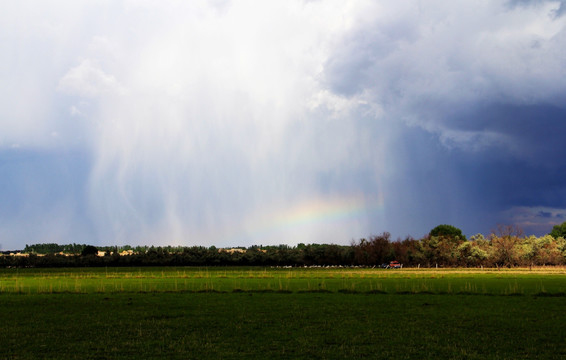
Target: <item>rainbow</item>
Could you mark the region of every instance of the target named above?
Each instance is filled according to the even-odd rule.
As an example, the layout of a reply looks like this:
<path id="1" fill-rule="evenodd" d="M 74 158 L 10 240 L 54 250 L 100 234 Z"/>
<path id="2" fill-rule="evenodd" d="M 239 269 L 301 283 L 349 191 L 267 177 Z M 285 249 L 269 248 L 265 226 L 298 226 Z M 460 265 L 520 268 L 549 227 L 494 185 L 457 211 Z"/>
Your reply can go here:
<path id="1" fill-rule="evenodd" d="M 361 219 L 369 213 L 382 212 L 384 208 L 383 196 L 379 196 L 377 200 L 371 201 L 366 197 L 355 195 L 346 197 L 318 197 L 299 202 L 289 207 L 285 206 L 274 209 L 254 218 L 253 222 L 248 226 L 247 237 L 266 239 L 278 233 L 283 233 L 315 225 L 326 225 L 344 223 Z"/>

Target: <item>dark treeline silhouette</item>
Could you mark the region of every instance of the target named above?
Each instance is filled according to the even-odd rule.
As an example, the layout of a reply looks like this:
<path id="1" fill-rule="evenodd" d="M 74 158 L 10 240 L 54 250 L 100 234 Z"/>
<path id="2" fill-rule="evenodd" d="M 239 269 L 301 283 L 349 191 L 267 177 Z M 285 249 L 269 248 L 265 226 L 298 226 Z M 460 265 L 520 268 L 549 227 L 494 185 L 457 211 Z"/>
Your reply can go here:
<path id="1" fill-rule="evenodd" d="M 253 246 L 248 248 L 228 249 L 218 249 L 213 246 L 208 248 L 200 246 L 186 247 L 142 247 L 129 253 L 117 247 L 102 247 L 97 249 L 97 254 L 89 253 L 74 254 L 29 252 L 24 256 L 0 256 L 0 267 L 66 267 L 89 266 L 301 266 L 324 265 L 349 265 L 354 263 L 354 250 L 352 246 L 317 244 L 301 245 L 290 247 L 286 245 L 272 246 Z M 36 248 L 35 245 L 28 248 Z"/>
<path id="2" fill-rule="evenodd" d="M 187 247 L 121 246 L 96 247 L 89 245 L 72 244 L 68 245 L 46 244 L 27 245 L 21 255 L 0 256 L 0 267 L 71 267 L 94 266 L 341 266 L 379 266 L 394 260 L 401 262 L 404 267 L 499 267 L 561 265 L 566 265 L 566 241 L 563 233 L 553 233 L 539 237 L 533 236 L 524 236 L 518 228 L 511 226 L 501 226 L 488 237 L 478 234 L 466 239 L 458 228 L 448 225 L 439 225 L 426 236 L 420 239 L 411 238 L 392 240 L 389 232 L 354 241 L 349 245 L 319 244 L 302 244 L 292 247 L 287 245 L 271 246 L 252 246 L 248 248 L 219 249 L 213 246 L 208 248 L 200 246 Z"/>

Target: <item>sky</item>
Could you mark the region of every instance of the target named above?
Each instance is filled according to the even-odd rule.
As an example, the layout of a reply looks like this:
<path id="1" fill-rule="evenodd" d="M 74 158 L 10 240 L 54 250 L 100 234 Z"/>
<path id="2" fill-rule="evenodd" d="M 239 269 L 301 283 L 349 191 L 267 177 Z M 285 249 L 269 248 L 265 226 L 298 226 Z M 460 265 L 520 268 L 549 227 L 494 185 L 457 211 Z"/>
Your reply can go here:
<path id="1" fill-rule="evenodd" d="M 0 19 L 0 249 L 19 249 L 37 243 L 120 245 L 246 246 L 309 243 L 344 244 L 387 231 L 395 238 L 422 237 L 438 224 L 452 224 L 468 235 L 491 233 L 499 224 L 519 226 L 527 234 L 542 235 L 566 220 L 566 1 L 377 1 L 237 0 L 183 1 L 149 0 L 77 1 L 1 0 Z"/>

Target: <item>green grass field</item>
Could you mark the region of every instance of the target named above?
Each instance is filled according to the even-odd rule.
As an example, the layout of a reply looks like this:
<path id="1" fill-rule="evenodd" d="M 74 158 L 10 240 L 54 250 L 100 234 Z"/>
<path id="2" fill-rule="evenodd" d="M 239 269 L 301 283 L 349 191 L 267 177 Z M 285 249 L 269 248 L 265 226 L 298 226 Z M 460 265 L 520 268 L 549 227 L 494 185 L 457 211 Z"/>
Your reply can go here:
<path id="1" fill-rule="evenodd" d="M 98 268 L 79 269 L 4 269 L 0 271 L 1 359 L 109 359 L 170 358 L 182 359 L 279 358 L 349 359 L 354 358 L 389 359 L 559 359 L 566 358 L 566 271 L 560 268 L 509 270 L 400 270 L 356 269 L 171 268 Z"/>
<path id="2" fill-rule="evenodd" d="M 223 292 L 248 291 L 302 292 L 318 290 L 332 292 L 381 292 L 393 294 L 406 293 L 445 294 L 518 295 L 533 295 L 543 293 L 559 295 L 566 293 L 566 268 L 516 269 L 512 270 L 448 269 L 409 269 L 397 270 L 346 268 L 238 268 L 205 268 L 176 267 L 150 268 L 81 268 L 59 269 L 0 269 L 0 293 L 48 294 L 59 293 L 125 293 L 154 292 L 189 292 L 210 291 Z"/>

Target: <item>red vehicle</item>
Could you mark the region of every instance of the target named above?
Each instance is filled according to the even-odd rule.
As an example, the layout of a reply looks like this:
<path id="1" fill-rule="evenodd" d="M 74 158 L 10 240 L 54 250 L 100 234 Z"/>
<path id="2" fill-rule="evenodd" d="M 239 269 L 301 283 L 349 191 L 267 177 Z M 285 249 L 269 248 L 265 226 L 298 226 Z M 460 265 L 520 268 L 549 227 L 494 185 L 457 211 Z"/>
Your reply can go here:
<path id="1" fill-rule="evenodd" d="M 401 264 L 397 261 L 391 261 L 389 264 L 389 268 L 397 269 L 398 268 L 402 268 L 402 264 Z"/>

